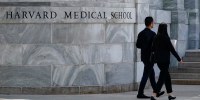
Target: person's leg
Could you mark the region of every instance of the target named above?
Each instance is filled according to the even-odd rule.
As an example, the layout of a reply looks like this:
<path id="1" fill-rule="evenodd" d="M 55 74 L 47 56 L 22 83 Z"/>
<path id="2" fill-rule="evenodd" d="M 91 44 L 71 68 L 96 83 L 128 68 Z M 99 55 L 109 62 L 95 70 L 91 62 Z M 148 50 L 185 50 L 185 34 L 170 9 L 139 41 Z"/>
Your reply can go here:
<path id="1" fill-rule="evenodd" d="M 144 89 L 146 85 L 148 78 L 149 74 L 149 70 L 148 65 L 147 63 L 144 63 L 144 69 L 142 78 L 140 84 L 138 92 L 138 95 L 140 95 L 144 94 Z"/>
<path id="2" fill-rule="evenodd" d="M 172 92 L 172 88 L 171 79 L 168 69 L 169 71 L 169 64 L 166 64 L 165 66 L 166 72 L 165 85 L 168 95 L 168 99 L 171 100 L 173 100 L 177 98 L 171 94 Z"/>
<path id="3" fill-rule="evenodd" d="M 169 65 L 170 64 L 166 65 L 166 71 L 167 69 L 166 74 L 165 87 L 166 87 L 167 93 L 172 93 L 172 88 L 171 79 L 168 69 L 169 69 Z"/>
<path id="4" fill-rule="evenodd" d="M 166 66 L 162 66 L 164 65 L 159 63 L 157 64 L 159 69 L 160 69 L 160 73 L 159 78 L 157 84 L 157 91 L 160 91 L 161 90 L 164 83 L 165 82 L 166 72 L 165 68 L 164 67 Z"/>
<path id="5" fill-rule="evenodd" d="M 151 85 L 153 89 L 154 94 L 155 93 L 160 92 L 158 91 L 157 90 L 157 86 L 155 78 L 155 72 L 153 68 L 154 64 L 150 64 L 150 70 L 149 68 L 150 72 L 150 73 L 149 77 Z"/>

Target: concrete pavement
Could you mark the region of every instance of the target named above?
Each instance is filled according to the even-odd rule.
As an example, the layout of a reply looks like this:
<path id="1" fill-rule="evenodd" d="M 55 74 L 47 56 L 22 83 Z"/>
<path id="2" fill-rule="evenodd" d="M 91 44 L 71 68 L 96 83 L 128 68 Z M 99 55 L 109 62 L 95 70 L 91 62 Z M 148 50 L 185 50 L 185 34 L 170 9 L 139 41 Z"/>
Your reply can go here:
<path id="1" fill-rule="evenodd" d="M 140 100 L 136 98 L 137 92 L 138 91 L 134 91 L 134 92 L 123 93 L 113 94 L 102 94 L 84 95 L 0 95 L 0 100 Z M 178 97 L 177 98 L 176 100 L 200 100 L 200 86 L 198 85 L 173 85 L 174 91 L 174 95 Z M 151 95 L 151 89 L 146 89 L 144 94 Z M 159 100 L 168 100 L 167 97 L 166 93 L 165 95 L 159 98 Z M 163 90 L 165 90 L 164 87 Z M 148 98 L 147 100 L 149 100 Z"/>

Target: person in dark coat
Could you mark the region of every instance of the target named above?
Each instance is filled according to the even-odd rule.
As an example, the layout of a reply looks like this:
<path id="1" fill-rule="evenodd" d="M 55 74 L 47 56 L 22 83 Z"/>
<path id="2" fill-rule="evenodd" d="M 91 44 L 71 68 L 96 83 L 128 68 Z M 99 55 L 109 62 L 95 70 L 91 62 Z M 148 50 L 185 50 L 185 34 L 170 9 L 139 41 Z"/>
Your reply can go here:
<path id="1" fill-rule="evenodd" d="M 171 53 L 175 56 L 178 61 L 182 63 L 182 61 L 181 59 L 175 50 L 170 40 L 167 30 L 167 24 L 163 23 L 159 25 L 158 32 L 155 38 L 154 39 L 152 48 L 152 52 L 154 52 L 155 56 L 155 61 L 157 64 L 160 70 L 160 73 L 159 78 L 157 84 L 157 91 L 160 91 L 164 83 L 168 94 L 168 96 L 169 100 L 172 100 L 176 98 L 171 94 L 172 92 L 172 87 L 170 75 L 168 69 L 169 71 L 170 57 L 170 53 Z M 151 100 L 157 100 L 153 97 L 151 97 Z"/>
<path id="2" fill-rule="evenodd" d="M 164 90 L 163 92 L 159 92 L 155 89 L 157 89 L 156 85 L 155 76 L 154 68 L 153 70 L 154 63 L 152 63 L 150 62 L 150 58 L 152 43 L 154 36 L 155 38 L 156 33 L 151 30 L 153 27 L 154 21 L 153 23 L 153 18 L 151 17 L 146 17 L 145 22 L 146 28 L 138 34 L 137 42 L 136 43 L 136 47 L 140 49 L 141 49 L 141 60 L 144 64 L 144 69 L 143 74 L 139 88 L 137 98 L 150 98 L 150 96 L 146 96 L 144 93 L 144 89 L 148 79 L 149 77 L 151 85 L 153 89 L 153 92 L 156 93 L 158 92 L 158 95 L 157 96 L 163 95 L 164 94 Z"/>

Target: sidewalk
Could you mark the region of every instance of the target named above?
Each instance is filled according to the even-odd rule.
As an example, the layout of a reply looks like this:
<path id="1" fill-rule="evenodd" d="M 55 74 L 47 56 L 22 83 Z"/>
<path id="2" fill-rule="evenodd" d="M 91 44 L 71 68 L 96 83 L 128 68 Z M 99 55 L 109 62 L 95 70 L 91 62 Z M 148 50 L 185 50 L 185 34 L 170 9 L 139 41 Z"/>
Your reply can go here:
<path id="1" fill-rule="evenodd" d="M 137 92 L 135 91 L 133 92 L 124 93 L 114 94 L 103 94 L 85 95 L 0 95 L 0 100 L 140 100 L 136 98 Z M 177 98 L 176 100 L 200 100 L 200 86 L 196 85 L 197 86 L 193 85 L 173 85 L 174 91 L 174 95 L 178 97 Z M 159 100 L 168 100 L 166 94 L 165 95 L 159 98 Z M 147 89 L 149 90 L 145 90 L 145 92 L 147 95 L 151 95 L 151 89 Z M 142 99 L 145 100 L 147 99 Z M 147 100 L 149 100 L 148 98 Z"/>

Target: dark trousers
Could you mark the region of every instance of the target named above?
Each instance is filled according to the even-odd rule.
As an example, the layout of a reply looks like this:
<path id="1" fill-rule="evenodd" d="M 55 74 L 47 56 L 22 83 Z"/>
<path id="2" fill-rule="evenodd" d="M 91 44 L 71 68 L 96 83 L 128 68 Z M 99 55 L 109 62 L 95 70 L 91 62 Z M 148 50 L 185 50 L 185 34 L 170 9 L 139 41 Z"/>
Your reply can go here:
<path id="1" fill-rule="evenodd" d="M 154 94 L 155 93 L 157 93 L 156 90 L 157 89 L 156 84 L 155 77 L 155 73 L 153 68 L 154 64 L 149 62 L 143 62 L 144 64 L 144 69 L 143 74 L 139 88 L 138 94 L 143 94 L 144 93 L 144 89 L 148 79 L 149 77 L 151 85 L 153 89 Z"/>
<path id="2" fill-rule="evenodd" d="M 161 63 L 157 63 L 158 66 L 160 70 L 160 73 L 159 78 L 157 84 L 157 89 L 159 92 L 162 88 L 162 87 L 164 83 L 167 91 L 167 93 L 172 93 L 172 88 L 171 79 L 168 69 L 169 71 L 169 64 L 167 63 L 165 64 Z"/>

